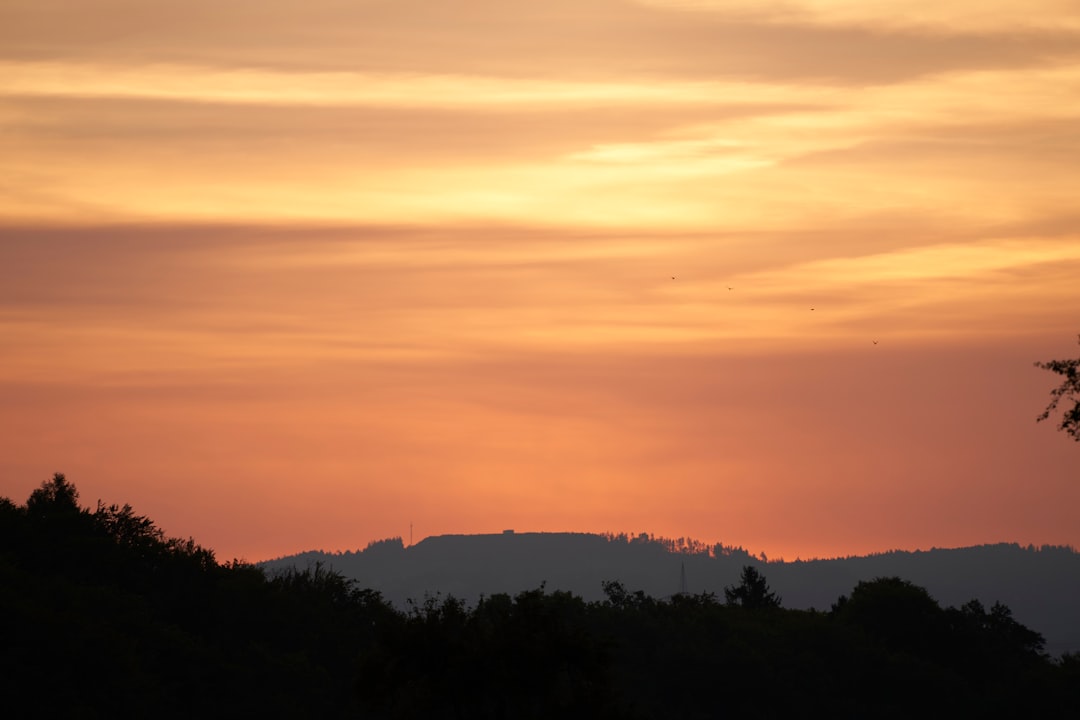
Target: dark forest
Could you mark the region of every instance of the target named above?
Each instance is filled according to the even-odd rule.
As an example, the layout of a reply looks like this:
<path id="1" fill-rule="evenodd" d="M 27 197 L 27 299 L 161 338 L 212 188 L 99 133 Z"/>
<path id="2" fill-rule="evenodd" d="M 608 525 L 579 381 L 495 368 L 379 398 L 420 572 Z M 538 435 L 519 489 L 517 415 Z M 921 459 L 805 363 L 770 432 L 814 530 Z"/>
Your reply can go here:
<path id="1" fill-rule="evenodd" d="M 613 578 L 603 584 L 603 600 L 587 601 L 569 592 L 537 589 L 482 598 L 470 605 L 452 596 L 437 595 L 414 599 L 403 610 L 325 566 L 271 571 L 242 561 L 222 562 L 193 539 L 171 538 L 128 505 L 80 506 L 76 487 L 59 473 L 33 492 L 24 504 L 0 498 L 0 598 L 5 626 L 0 665 L 9 707 L 31 707 L 30 716 L 179 718 L 230 716 L 396 718 L 660 718 L 789 717 L 815 713 L 839 718 L 1072 716 L 1080 705 L 1080 655 L 1048 656 L 1042 636 L 1014 619 L 1009 607 L 972 602 L 943 608 L 925 589 L 897 576 L 861 581 L 827 610 L 791 610 L 751 565 L 725 593 L 678 594 L 658 600 Z"/>

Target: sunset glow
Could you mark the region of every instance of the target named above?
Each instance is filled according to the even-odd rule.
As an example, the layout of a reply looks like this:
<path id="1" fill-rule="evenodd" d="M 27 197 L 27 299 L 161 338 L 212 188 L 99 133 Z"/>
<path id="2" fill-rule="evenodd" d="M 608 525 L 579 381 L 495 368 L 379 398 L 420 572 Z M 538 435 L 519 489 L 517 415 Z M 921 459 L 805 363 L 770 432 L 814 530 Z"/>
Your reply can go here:
<path id="1" fill-rule="evenodd" d="M 1080 447 L 1036 418 L 1055 380 L 1032 362 L 1080 353 L 1080 5 L 1070 0 L 864 3 L 853 0 L 555 0 L 546 3 L 288 0 L 261 3 L 14 0 L 0 6 L 0 495 L 20 501 L 54 472 L 65 472 L 88 502 L 129 502 L 173 534 L 191 535 L 222 557 L 258 560 L 307 549 L 355 549 L 379 538 L 504 530 L 645 532 L 737 545 L 788 559 L 1007 541 L 1080 545 Z"/>

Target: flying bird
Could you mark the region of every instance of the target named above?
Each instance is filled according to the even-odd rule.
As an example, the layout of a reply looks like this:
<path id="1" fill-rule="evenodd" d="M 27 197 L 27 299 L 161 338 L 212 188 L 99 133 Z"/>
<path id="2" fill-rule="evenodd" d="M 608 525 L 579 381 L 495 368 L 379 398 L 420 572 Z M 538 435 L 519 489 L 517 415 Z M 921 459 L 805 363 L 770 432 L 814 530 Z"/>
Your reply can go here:
<path id="1" fill-rule="evenodd" d="M 872 341 L 874 345 L 877 345 L 878 343 L 878 341 L 876 340 L 874 340 Z"/>

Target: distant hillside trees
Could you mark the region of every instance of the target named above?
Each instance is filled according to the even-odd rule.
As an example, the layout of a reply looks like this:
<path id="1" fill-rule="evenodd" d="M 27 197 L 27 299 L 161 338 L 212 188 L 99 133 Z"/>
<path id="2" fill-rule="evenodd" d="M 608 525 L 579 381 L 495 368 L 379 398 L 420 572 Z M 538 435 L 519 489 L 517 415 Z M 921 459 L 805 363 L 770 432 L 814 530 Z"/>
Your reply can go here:
<path id="1" fill-rule="evenodd" d="M 750 554 L 743 548 L 739 546 L 728 546 L 721 543 L 711 545 L 695 539 L 686 537 L 670 538 L 644 533 L 640 533 L 635 536 L 624 533 L 603 533 L 599 535 L 612 543 L 643 546 L 652 545 L 661 548 L 670 553 L 675 553 L 687 555 L 699 555 L 709 557 L 732 557 L 750 559 Z"/>

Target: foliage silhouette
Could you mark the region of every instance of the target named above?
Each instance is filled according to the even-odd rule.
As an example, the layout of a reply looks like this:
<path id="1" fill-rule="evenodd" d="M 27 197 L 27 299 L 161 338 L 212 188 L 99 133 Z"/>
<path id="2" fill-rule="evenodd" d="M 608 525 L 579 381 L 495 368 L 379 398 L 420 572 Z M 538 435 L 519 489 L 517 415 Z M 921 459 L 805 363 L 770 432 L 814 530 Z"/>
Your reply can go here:
<path id="1" fill-rule="evenodd" d="M 98 504 L 94 511 L 79 507 L 75 487 L 57 474 L 21 506 L 0 497 L 0 611 L 8 622 L 0 649 L 0 675 L 44 716 L 99 718 L 155 716 L 165 718 L 256 716 L 303 718 L 620 718 L 823 715 L 842 718 L 941 715 L 993 717 L 1066 715 L 1080 702 L 1080 660 L 1068 654 L 1056 663 L 1044 655 L 1042 637 L 1014 620 L 1008 607 L 975 602 L 943 609 L 923 588 L 893 576 L 860 583 L 829 612 L 786 610 L 755 568 L 745 566 L 741 584 L 725 592 L 726 603 L 707 593 L 657 600 L 616 580 L 603 583 L 606 600 L 591 603 L 569 593 L 537 589 L 482 598 L 473 608 L 451 596 L 431 595 L 402 611 L 323 564 L 272 573 L 238 560 L 222 564 L 194 541 L 170 538 L 129 506 Z"/>
<path id="2" fill-rule="evenodd" d="M 928 651 L 945 631 L 945 616 L 940 606 L 925 589 L 898 577 L 889 577 L 859 582 L 849 597 L 841 596 L 833 608 L 833 616 L 846 623 L 859 628 L 875 641 L 906 652 L 918 654 Z"/>
<path id="3" fill-rule="evenodd" d="M 1062 411 L 1062 418 L 1058 428 L 1072 436 L 1074 440 L 1080 442 L 1080 358 L 1063 360 L 1054 360 L 1043 362 L 1036 362 L 1035 366 L 1065 377 L 1061 385 L 1051 391 L 1051 400 L 1044 412 L 1037 417 L 1037 421 L 1042 421 L 1048 419 L 1051 413 L 1057 409 L 1059 403 L 1063 398 L 1072 401 L 1072 407 Z"/>
<path id="4" fill-rule="evenodd" d="M 262 714 L 303 718 L 355 716 L 358 703 L 353 689 L 357 654 L 369 637 L 372 619 L 394 611 L 367 592 L 347 594 L 317 571 L 298 571 L 290 581 L 268 578 L 260 568 L 238 561 L 218 565 L 212 552 L 191 539 L 167 538 L 150 519 L 137 515 L 131 507 L 99 504 L 93 512 L 78 505 L 78 491 L 59 473 L 33 492 L 24 506 L 0 500 L 0 610 L 11 627 L 0 644 L 0 673 L 6 685 L 34 698 L 36 715 L 63 717 L 188 717 Z"/>
<path id="5" fill-rule="evenodd" d="M 725 598 L 728 605 L 733 606 L 737 605 L 747 609 L 779 608 L 781 604 L 781 598 L 771 591 L 764 577 L 752 566 L 748 565 L 743 567 L 740 584 L 736 586 L 731 586 L 724 589 Z"/>
<path id="6" fill-rule="evenodd" d="M 73 515 L 79 512 L 78 500 L 79 494 L 76 488 L 68 482 L 63 473 L 55 473 L 51 480 L 43 482 L 39 488 L 32 492 L 26 503 L 26 511 L 32 515 Z"/>

